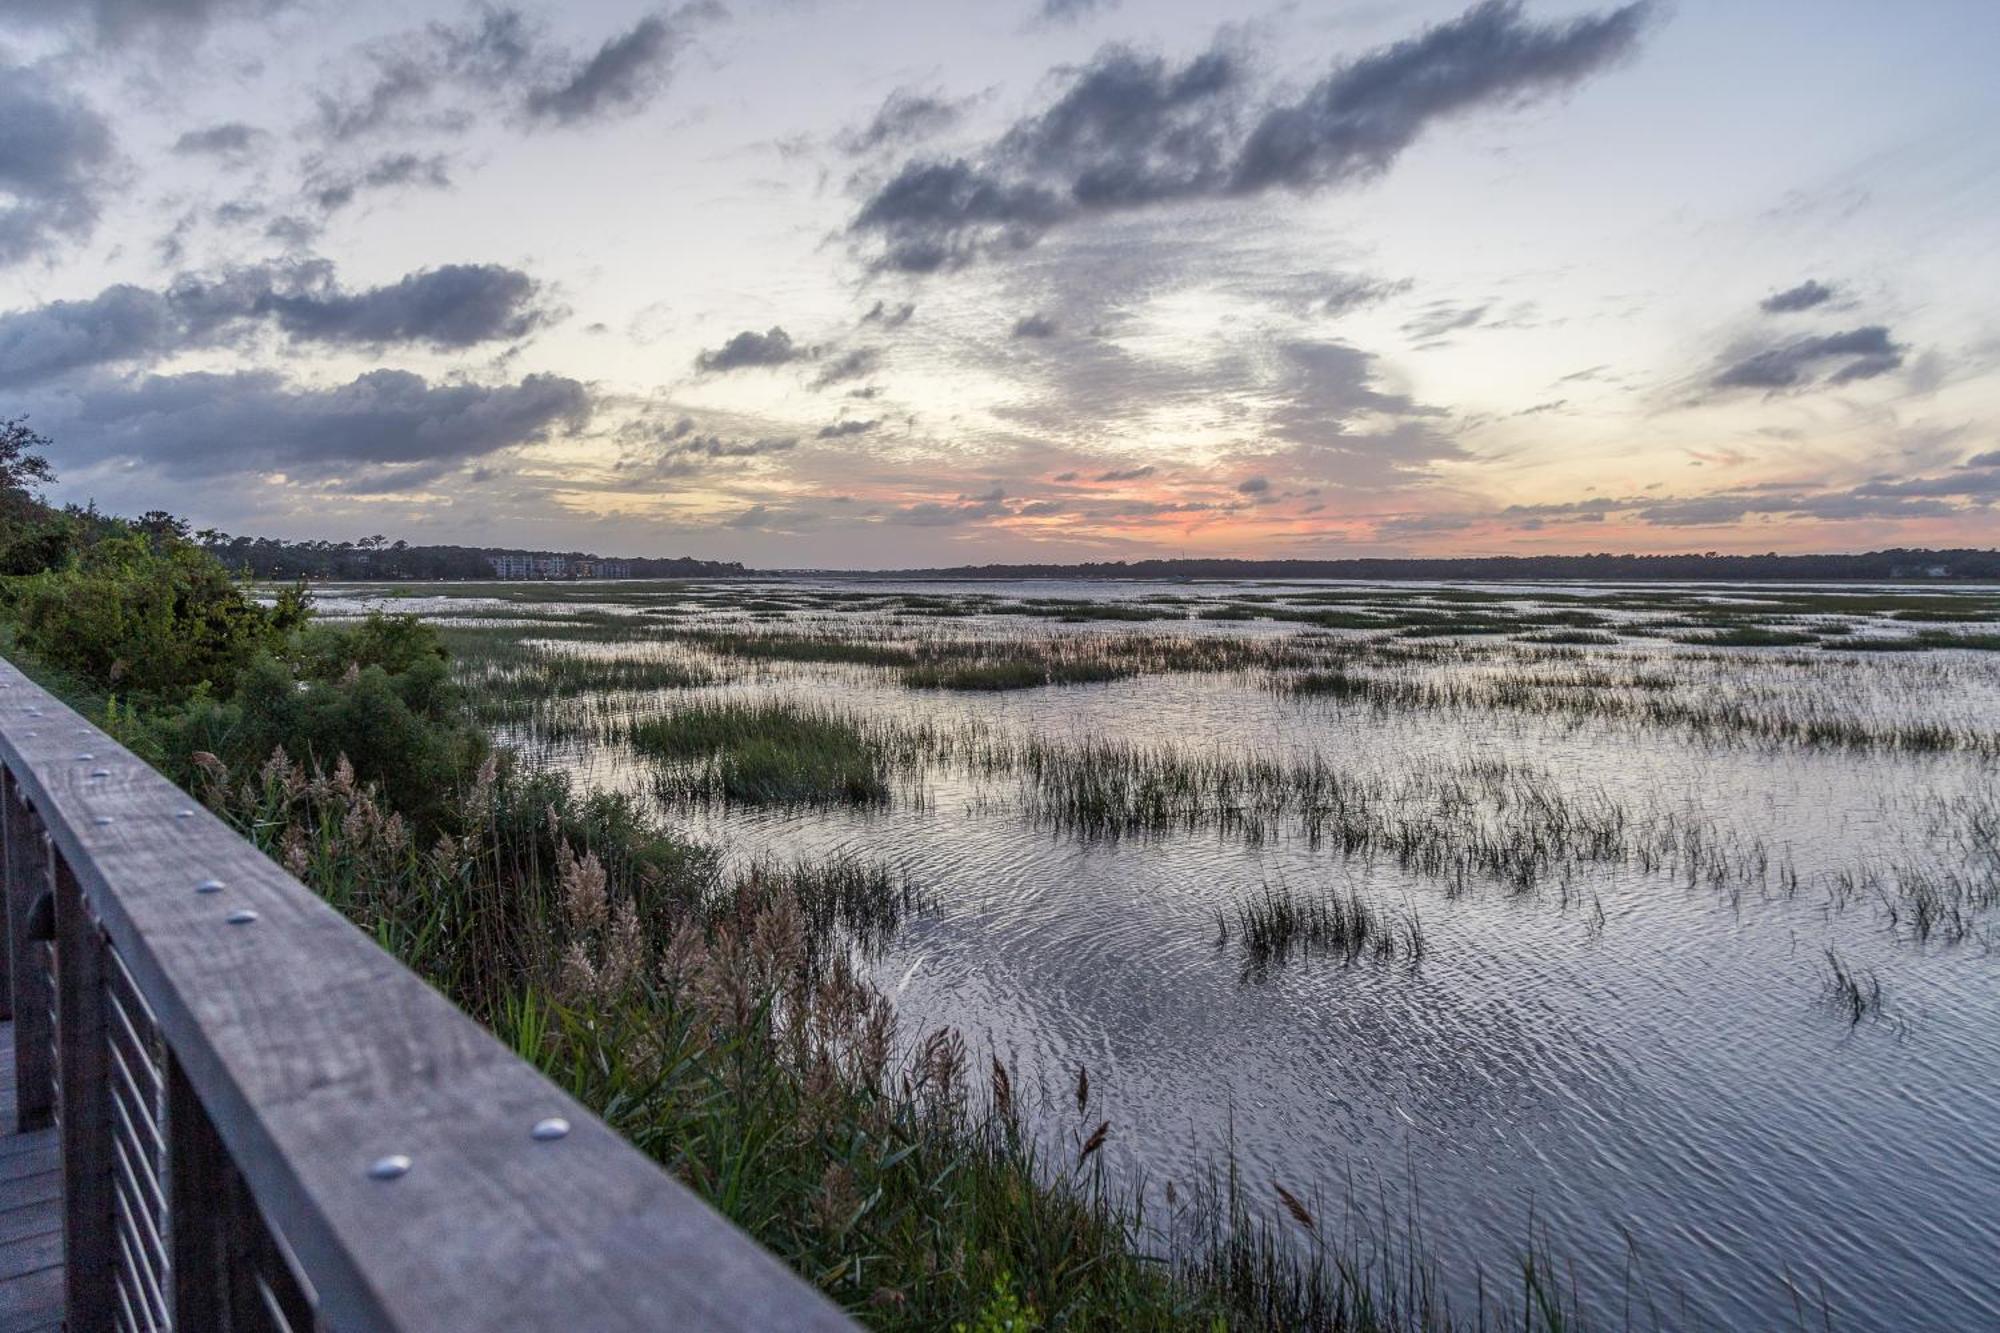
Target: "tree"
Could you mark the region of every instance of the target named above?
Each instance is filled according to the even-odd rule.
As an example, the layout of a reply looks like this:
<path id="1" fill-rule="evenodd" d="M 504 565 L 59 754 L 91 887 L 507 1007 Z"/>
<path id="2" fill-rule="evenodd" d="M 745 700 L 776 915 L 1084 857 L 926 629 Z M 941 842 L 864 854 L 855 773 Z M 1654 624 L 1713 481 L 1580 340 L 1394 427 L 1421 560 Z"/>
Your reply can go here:
<path id="1" fill-rule="evenodd" d="M 32 515 L 39 507 L 39 497 L 35 488 L 55 480 L 54 470 L 40 450 L 48 449 L 52 441 L 29 426 L 27 416 L 0 419 L 0 507 L 4 507 L 7 517 L 18 520 Z"/>

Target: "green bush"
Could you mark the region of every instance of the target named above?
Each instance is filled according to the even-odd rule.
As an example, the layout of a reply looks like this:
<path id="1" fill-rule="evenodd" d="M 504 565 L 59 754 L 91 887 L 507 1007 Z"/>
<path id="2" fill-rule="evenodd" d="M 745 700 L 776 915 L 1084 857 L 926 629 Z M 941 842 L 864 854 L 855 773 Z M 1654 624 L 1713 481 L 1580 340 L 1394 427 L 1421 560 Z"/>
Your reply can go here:
<path id="1" fill-rule="evenodd" d="M 97 689 L 167 701 L 185 700 L 204 688 L 225 690 L 258 655 L 280 647 L 281 633 L 272 613 L 252 602 L 213 557 L 187 541 L 126 533 L 87 545 L 69 565 L 20 579 L 12 590 L 19 645 L 48 665 L 70 673 Z"/>

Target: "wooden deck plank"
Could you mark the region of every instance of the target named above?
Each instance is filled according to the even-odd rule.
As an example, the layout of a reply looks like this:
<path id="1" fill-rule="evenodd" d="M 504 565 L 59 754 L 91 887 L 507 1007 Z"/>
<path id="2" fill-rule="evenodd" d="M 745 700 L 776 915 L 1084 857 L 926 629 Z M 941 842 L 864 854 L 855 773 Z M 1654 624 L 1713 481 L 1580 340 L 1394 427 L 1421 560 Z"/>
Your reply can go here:
<path id="1" fill-rule="evenodd" d="M 10 1132 L 15 1124 L 14 1082 L 12 1076 L 13 1022 L 0 1023 L 0 1063 L 11 1075 L 0 1080 L 0 1328 L 24 1333 L 61 1327 L 63 1315 L 62 1218 L 58 1141 L 54 1129 L 21 1134 Z"/>

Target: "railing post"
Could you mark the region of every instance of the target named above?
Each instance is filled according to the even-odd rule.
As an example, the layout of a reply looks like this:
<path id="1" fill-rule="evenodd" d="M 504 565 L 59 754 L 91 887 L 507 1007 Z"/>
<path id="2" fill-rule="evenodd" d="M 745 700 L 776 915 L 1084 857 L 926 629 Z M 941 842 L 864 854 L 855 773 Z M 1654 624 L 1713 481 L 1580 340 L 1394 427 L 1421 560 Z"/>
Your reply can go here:
<path id="1" fill-rule="evenodd" d="M 32 908 L 49 883 L 39 821 L 11 771 L 0 771 L 0 828 L 4 828 L 4 854 L 7 936 L 14 1021 L 17 1130 L 24 1133 L 43 1129 L 51 1124 L 54 1096 L 51 1017 L 53 1002 L 45 941 L 32 937 L 28 927 Z"/>
<path id="2" fill-rule="evenodd" d="M 64 1214 L 66 1311 L 68 1328 L 82 1330 L 112 1329 L 116 1304 L 114 1154 L 105 1006 L 105 940 L 69 866 L 51 851 L 50 856 L 55 905 L 58 1063 Z"/>

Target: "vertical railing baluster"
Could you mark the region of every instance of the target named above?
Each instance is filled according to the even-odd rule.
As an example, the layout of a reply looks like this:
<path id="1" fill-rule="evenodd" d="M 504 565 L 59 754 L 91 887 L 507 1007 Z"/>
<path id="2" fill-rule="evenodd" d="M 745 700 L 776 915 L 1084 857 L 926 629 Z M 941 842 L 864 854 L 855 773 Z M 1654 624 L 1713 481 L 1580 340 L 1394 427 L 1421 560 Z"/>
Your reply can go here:
<path id="1" fill-rule="evenodd" d="M 4 857 L 7 931 L 6 948 L 11 957 L 11 980 L 15 1027 L 16 1129 L 24 1133 L 46 1128 L 52 1123 L 53 1085 L 50 979 L 42 940 L 35 938 L 28 925 L 36 900 L 47 890 L 48 880 L 40 822 L 10 770 L 0 773 L 0 828 L 4 829 Z"/>
<path id="2" fill-rule="evenodd" d="M 232 1330 L 229 1308 L 229 1256 L 225 1242 L 230 1203 L 230 1163 L 226 1151 L 178 1062 L 169 1055 L 167 1062 L 167 1114 L 166 1121 L 169 1249 L 173 1288 L 171 1295 L 173 1327 L 182 1330 Z"/>
<path id="3" fill-rule="evenodd" d="M 105 1016 L 105 942 L 70 867 L 57 855 L 52 858 L 57 968 L 58 1076 L 61 1081 L 61 1145 L 64 1191 L 65 1281 L 68 1327 L 80 1330 L 112 1329 L 116 1304 L 116 1237 L 111 1096 Z"/>

